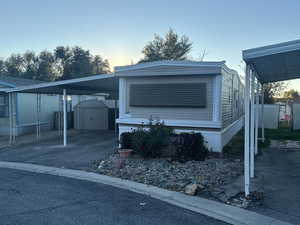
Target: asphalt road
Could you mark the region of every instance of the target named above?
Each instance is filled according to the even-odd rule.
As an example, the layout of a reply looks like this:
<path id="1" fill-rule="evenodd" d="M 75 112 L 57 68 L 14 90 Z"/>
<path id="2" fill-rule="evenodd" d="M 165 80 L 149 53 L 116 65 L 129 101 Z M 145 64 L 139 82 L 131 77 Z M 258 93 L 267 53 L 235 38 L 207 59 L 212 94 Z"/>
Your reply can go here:
<path id="1" fill-rule="evenodd" d="M 222 225 L 227 224 L 208 217 L 183 209 L 176 207 L 155 199 L 128 191 L 104 185 L 67 178 L 26 172 L 8 169 L 0 169 L 0 175 L 1 179 L 0 188 L 0 225 L 46 225 L 50 224 L 67 225 L 95 225 L 99 224 L 108 225 L 178 225 Z"/>

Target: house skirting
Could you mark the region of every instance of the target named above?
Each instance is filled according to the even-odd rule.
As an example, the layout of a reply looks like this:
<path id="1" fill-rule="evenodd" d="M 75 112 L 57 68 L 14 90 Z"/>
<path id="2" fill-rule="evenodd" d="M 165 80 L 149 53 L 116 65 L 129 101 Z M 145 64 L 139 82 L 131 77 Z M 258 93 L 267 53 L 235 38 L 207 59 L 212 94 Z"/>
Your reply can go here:
<path id="1" fill-rule="evenodd" d="M 223 148 L 232 138 L 235 134 L 241 130 L 244 125 L 244 117 L 241 117 L 241 118 L 237 120 L 227 127 L 222 129 L 217 129 L 215 128 L 211 129 L 205 128 L 177 127 L 173 127 L 175 132 L 177 133 L 186 132 L 201 132 L 206 142 L 208 148 L 212 151 L 221 153 Z M 120 123 L 119 126 L 119 135 L 120 135 L 124 132 L 131 132 L 139 127 L 139 125 L 128 124 Z"/>

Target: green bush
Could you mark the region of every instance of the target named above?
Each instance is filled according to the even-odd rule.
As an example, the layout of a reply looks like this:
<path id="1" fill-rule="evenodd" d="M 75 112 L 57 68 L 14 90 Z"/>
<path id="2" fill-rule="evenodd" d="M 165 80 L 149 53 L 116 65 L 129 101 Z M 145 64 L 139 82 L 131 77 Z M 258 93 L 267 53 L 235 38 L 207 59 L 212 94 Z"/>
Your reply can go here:
<path id="1" fill-rule="evenodd" d="M 120 141 L 121 149 L 132 149 L 133 147 L 132 141 L 133 137 L 133 133 L 131 132 L 124 132 L 121 134 Z"/>
<path id="2" fill-rule="evenodd" d="M 147 130 L 144 126 L 140 127 L 132 132 L 131 135 L 126 134 L 126 139 L 131 136 L 131 141 L 134 152 L 140 155 L 145 158 L 155 158 L 163 156 L 166 156 L 166 150 L 169 148 L 174 150 L 175 154 L 167 156 L 170 157 L 172 157 L 176 160 L 180 161 L 184 161 L 195 160 L 202 161 L 206 159 L 208 155 L 208 150 L 205 144 L 203 136 L 199 133 L 187 133 L 175 134 L 172 129 L 164 125 L 164 123 L 157 122 L 153 124 L 151 119 L 148 125 L 146 125 L 148 129 Z"/>
<path id="3" fill-rule="evenodd" d="M 157 122 L 153 125 L 151 121 L 149 124 L 149 129 L 147 130 L 143 128 L 144 127 L 139 128 L 133 132 L 132 140 L 133 146 L 134 151 L 145 158 L 156 158 L 161 156 L 163 148 L 167 147 L 170 143 L 170 134 L 172 133 L 172 129 L 169 128 L 164 125 L 164 123 Z"/>
<path id="4" fill-rule="evenodd" d="M 205 142 L 203 137 L 201 133 L 180 133 L 182 134 L 173 135 L 174 142 L 172 143 L 175 145 L 176 149 L 176 160 L 184 162 L 190 160 L 203 161 L 208 157 L 208 153 L 209 153 L 208 149 L 205 145 Z"/>

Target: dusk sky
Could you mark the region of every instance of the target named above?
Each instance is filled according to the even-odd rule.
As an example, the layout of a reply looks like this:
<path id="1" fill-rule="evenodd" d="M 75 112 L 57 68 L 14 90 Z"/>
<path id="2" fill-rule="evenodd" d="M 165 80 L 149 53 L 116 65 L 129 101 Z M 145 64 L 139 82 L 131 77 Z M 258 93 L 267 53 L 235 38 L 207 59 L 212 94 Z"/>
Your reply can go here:
<path id="1" fill-rule="evenodd" d="M 141 51 L 144 45 L 153 38 L 154 33 L 164 35 L 170 27 L 180 34 L 186 34 L 193 43 L 192 57 L 197 59 L 205 48 L 208 53 L 205 60 L 215 61 L 226 60 L 228 66 L 242 73 L 241 50 L 300 38 L 300 0 L 254 0 L 250 1 L 232 0 L 221 0 L 217 1 L 207 0 L 182 1 L 176 0 L 169 1 L 159 0 L 104 1 L 98 0 L 29 0 L 23 1 L 11 0 L 7 1 L 2 0 L 0 18 L 1 31 L 0 40 L 0 57 L 6 58 L 12 53 L 23 53 L 27 50 L 33 50 L 37 52 L 46 49 L 51 50 L 59 45 L 65 45 L 72 46 L 77 45 L 90 50 L 94 54 L 98 54 L 109 60 L 111 67 L 118 65 L 124 65 L 136 62 L 142 57 Z M 300 91 L 300 80 L 291 83 L 291 87 L 296 88 Z"/>

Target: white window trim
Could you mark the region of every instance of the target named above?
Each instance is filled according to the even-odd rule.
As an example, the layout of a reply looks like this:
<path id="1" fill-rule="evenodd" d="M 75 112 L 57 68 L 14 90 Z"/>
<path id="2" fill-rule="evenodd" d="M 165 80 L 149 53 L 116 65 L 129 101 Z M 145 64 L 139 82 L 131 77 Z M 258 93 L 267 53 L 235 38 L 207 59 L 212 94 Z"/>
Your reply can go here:
<path id="1" fill-rule="evenodd" d="M 212 120 L 215 122 L 221 122 L 221 105 L 222 87 L 222 75 L 217 75 L 213 81 L 213 88 L 214 86 L 213 93 L 213 105 L 212 116 Z"/>

